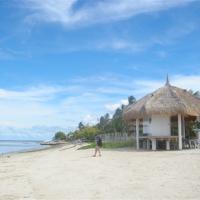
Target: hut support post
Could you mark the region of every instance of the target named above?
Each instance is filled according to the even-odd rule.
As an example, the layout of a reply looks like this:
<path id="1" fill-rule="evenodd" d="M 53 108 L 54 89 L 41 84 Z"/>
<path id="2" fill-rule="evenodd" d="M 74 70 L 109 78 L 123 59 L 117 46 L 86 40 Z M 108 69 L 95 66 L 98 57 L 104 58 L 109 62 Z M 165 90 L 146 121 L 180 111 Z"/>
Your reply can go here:
<path id="1" fill-rule="evenodd" d="M 156 146 L 156 139 L 152 139 L 152 150 L 155 151 L 156 151 L 157 147 Z"/>
<path id="2" fill-rule="evenodd" d="M 150 140 L 147 139 L 147 150 L 150 150 Z"/>
<path id="3" fill-rule="evenodd" d="M 170 150 L 170 141 L 168 140 L 166 140 L 166 150 Z"/>
<path id="4" fill-rule="evenodd" d="M 181 114 L 178 114 L 178 146 L 179 150 L 182 150 L 182 121 Z"/>
<path id="5" fill-rule="evenodd" d="M 185 118 L 186 117 L 182 116 L 182 128 L 183 138 L 185 138 Z"/>
<path id="6" fill-rule="evenodd" d="M 136 119 L 136 149 L 139 150 L 139 119 Z"/>

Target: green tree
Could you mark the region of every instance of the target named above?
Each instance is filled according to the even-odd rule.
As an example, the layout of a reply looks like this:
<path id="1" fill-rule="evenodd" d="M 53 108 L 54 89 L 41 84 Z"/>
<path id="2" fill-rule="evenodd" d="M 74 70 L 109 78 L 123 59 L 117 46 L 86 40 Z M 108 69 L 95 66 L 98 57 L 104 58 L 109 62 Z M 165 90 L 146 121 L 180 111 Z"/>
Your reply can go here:
<path id="1" fill-rule="evenodd" d="M 100 118 L 99 123 L 98 123 L 94 126 L 84 126 L 82 122 L 79 123 L 79 130 L 77 130 L 72 133 L 71 132 L 70 138 L 75 139 L 79 139 L 84 138 L 88 140 L 93 140 L 96 134 L 102 133 L 100 134 L 111 133 L 119 132 L 123 133 L 123 132 L 128 130 L 128 125 L 124 122 L 122 114 L 123 114 L 123 110 L 124 110 L 126 106 L 122 104 L 120 107 L 121 108 L 117 108 L 112 118 L 107 112 L 103 117 L 102 115 Z M 128 99 L 129 105 L 132 104 L 136 103 L 136 100 L 134 96 L 129 96 Z"/>
<path id="2" fill-rule="evenodd" d="M 136 100 L 134 96 L 130 96 L 129 95 L 128 100 L 129 105 L 136 103 Z"/>
<path id="3" fill-rule="evenodd" d="M 198 121 L 195 122 L 195 127 L 196 129 L 200 129 L 200 122 Z"/>
<path id="4" fill-rule="evenodd" d="M 122 117 L 122 109 L 118 108 L 117 108 L 113 116 L 113 119 L 117 119 Z"/>
<path id="5" fill-rule="evenodd" d="M 126 107 L 123 103 L 121 106 L 122 112 Z"/>
<path id="6" fill-rule="evenodd" d="M 110 116 L 107 112 L 105 115 L 100 117 L 100 120 L 98 124 L 97 123 L 97 128 L 101 129 L 100 130 L 102 134 L 103 133 L 107 132 L 107 128 L 109 125 L 110 120 Z"/>
<path id="7" fill-rule="evenodd" d="M 200 91 L 197 91 L 193 93 L 194 96 L 198 98 L 200 98 Z"/>
<path id="8" fill-rule="evenodd" d="M 106 113 L 104 117 L 106 123 L 109 121 L 110 117 L 109 113 Z"/>
<path id="9" fill-rule="evenodd" d="M 112 123 L 113 127 L 115 132 L 123 132 L 125 127 L 125 126 L 122 115 L 123 111 L 121 108 L 117 108 L 113 116 Z"/>
<path id="10" fill-rule="evenodd" d="M 81 130 L 85 127 L 81 121 L 78 126 L 79 130 Z"/>
<path id="11" fill-rule="evenodd" d="M 100 119 L 100 123 L 99 121 L 100 128 L 103 128 L 105 124 L 105 120 L 104 116 L 101 116 Z"/>
<path id="12" fill-rule="evenodd" d="M 73 134 L 73 139 L 85 139 L 89 141 L 93 141 L 94 140 L 96 135 L 100 133 L 100 131 L 97 127 L 93 126 L 92 127 L 88 126 L 85 126 L 84 128 L 80 130 L 76 130 Z"/>
<path id="13" fill-rule="evenodd" d="M 66 140 L 66 136 L 64 132 L 60 131 L 58 132 L 56 132 L 54 138 L 54 140 Z"/>

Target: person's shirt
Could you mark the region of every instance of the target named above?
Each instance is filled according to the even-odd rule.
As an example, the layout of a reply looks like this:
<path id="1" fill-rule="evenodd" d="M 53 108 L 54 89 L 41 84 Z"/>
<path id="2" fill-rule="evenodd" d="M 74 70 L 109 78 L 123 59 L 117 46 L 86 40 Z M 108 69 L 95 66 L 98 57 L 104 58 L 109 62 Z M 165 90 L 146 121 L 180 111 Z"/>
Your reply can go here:
<path id="1" fill-rule="evenodd" d="M 96 143 L 98 146 L 102 146 L 102 140 L 100 136 L 96 136 L 95 141 L 96 139 Z"/>

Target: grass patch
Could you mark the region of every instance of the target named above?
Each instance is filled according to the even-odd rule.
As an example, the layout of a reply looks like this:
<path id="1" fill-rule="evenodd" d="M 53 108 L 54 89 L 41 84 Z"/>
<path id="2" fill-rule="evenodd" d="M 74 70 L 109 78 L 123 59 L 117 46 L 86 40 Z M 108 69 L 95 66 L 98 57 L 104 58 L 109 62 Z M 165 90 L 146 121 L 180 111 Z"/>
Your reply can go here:
<path id="1" fill-rule="evenodd" d="M 94 142 L 88 145 L 86 145 L 84 146 L 79 148 L 78 150 L 83 150 L 88 149 L 95 148 L 96 144 Z"/>
<path id="2" fill-rule="evenodd" d="M 104 141 L 103 146 L 102 148 L 107 149 L 121 148 L 130 147 L 135 147 L 135 142 L 132 140 L 128 141 L 118 142 L 107 142 L 105 143 Z M 96 144 L 93 142 L 90 144 L 79 148 L 78 150 L 82 150 L 87 149 L 95 148 Z"/>

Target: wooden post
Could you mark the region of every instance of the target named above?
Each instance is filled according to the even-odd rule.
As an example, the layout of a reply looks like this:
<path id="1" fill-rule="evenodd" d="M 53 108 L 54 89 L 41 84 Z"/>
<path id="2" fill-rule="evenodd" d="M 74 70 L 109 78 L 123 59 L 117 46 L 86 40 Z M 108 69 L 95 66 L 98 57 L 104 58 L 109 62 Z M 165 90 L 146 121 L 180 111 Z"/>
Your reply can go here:
<path id="1" fill-rule="evenodd" d="M 139 150 L 139 119 L 136 119 L 136 149 Z"/>
<path id="2" fill-rule="evenodd" d="M 147 141 L 147 150 L 150 150 L 150 142 L 148 138 Z"/>
<path id="3" fill-rule="evenodd" d="M 182 131 L 183 137 L 185 140 L 185 118 L 186 117 L 182 116 Z"/>
<path id="4" fill-rule="evenodd" d="M 168 140 L 166 140 L 166 150 L 170 150 L 170 141 Z"/>
<path id="5" fill-rule="evenodd" d="M 182 125 L 181 114 L 178 114 L 178 146 L 179 150 L 182 150 Z"/>
<path id="6" fill-rule="evenodd" d="M 156 144 L 156 139 L 152 139 L 152 150 L 155 151 L 157 149 Z"/>

